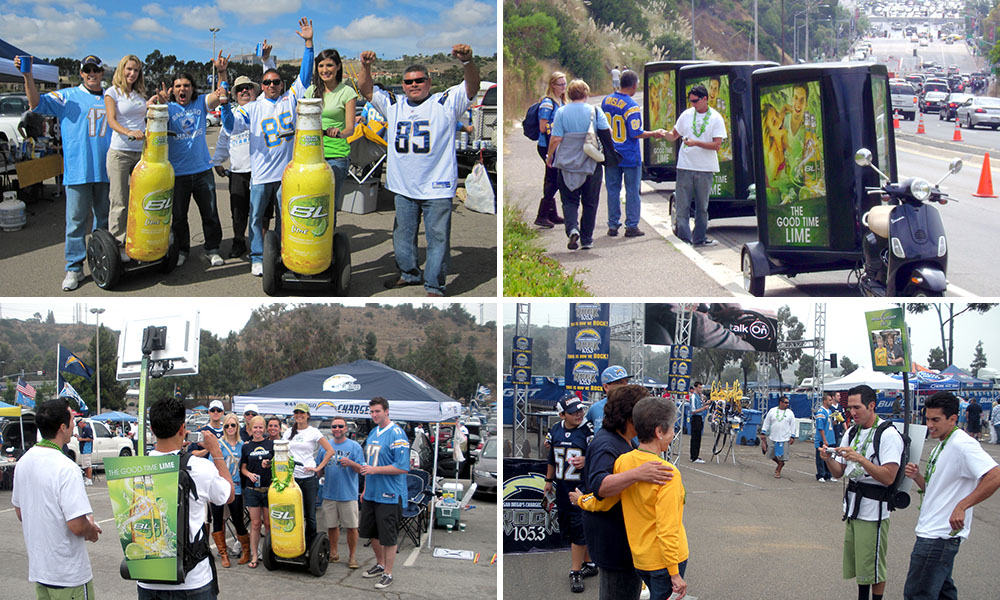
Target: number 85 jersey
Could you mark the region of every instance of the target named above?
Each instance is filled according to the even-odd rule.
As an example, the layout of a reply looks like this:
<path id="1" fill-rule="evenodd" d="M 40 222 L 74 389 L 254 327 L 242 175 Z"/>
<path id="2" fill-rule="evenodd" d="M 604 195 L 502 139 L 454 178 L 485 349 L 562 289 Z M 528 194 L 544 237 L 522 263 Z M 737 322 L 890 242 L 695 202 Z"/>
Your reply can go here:
<path id="1" fill-rule="evenodd" d="M 454 198 L 457 185 L 457 163 L 454 139 L 457 121 L 470 105 L 464 81 L 443 92 L 433 94 L 415 106 L 404 96 L 396 96 L 385 90 L 377 90 L 372 94 L 371 104 L 386 118 L 388 135 L 387 186 L 390 191 L 414 199 Z"/>
<path id="2" fill-rule="evenodd" d="M 568 459 L 579 456 L 584 456 L 587 448 L 594 436 L 593 424 L 586 420 L 573 429 L 567 429 L 562 421 L 550 429 L 546 440 L 550 445 L 548 463 L 555 466 L 556 491 L 557 496 L 568 498 L 568 493 L 578 487 L 582 487 L 582 470 L 577 470 Z"/>
<path id="3" fill-rule="evenodd" d="M 616 150 L 622 155 L 622 160 L 619 164 L 620 167 L 638 167 L 640 163 L 640 147 L 638 135 L 643 133 L 641 118 L 642 109 L 632 98 L 619 92 L 615 92 L 604 99 L 602 103 L 602 109 L 608 120 Z"/>

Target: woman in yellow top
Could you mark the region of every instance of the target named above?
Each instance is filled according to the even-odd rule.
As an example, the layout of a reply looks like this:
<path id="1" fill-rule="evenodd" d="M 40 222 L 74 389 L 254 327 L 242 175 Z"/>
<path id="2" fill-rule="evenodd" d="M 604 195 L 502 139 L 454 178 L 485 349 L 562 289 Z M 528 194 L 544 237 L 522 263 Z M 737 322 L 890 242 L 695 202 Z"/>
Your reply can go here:
<path id="1" fill-rule="evenodd" d="M 877 333 L 873 335 L 876 345 L 874 352 L 875 364 L 876 367 L 884 367 L 888 366 L 888 356 L 882 336 Z"/>
<path id="2" fill-rule="evenodd" d="M 315 58 L 315 71 L 312 79 L 314 84 L 306 90 L 305 97 L 323 99 L 322 123 L 324 130 L 324 156 L 334 173 L 335 187 L 335 206 L 341 206 L 344 193 L 343 187 L 348 175 L 350 146 L 347 140 L 354 132 L 357 95 L 354 89 L 343 82 L 343 70 L 341 58 L 337 50 L 327 49 L 320 52 Z"/>
<path id="3" fill-rule="evenodd" d="M 591 493 L 583 496 L 570 495 L 582 509 L 590 511 L 609 510 L 616 502 L 621 501 L 629 544 L 636 570 L 650 592 L 650 600 L 666 600 L 675 592 L 678 600 L 686 595 L 687 585 L 683 578 L 689 553 L 686 535 L 682 520 L 685 495 L 681 476 L 675 466 L 660 458 L 660 454 L 668 449 L 673 439 L 677 410 L 673 402 L 662 398 L 648 397 L 639 401 L 633 409 L 632 420 L 640 443 L 639 448 L 620 456 L 615 462 L 614 473 L 623 472 L 650 461 L 660 461 L 674 468 L 674 477 L 662 486 L 641 481 L 629 486 L 619 496 L 597 500 Z"/>

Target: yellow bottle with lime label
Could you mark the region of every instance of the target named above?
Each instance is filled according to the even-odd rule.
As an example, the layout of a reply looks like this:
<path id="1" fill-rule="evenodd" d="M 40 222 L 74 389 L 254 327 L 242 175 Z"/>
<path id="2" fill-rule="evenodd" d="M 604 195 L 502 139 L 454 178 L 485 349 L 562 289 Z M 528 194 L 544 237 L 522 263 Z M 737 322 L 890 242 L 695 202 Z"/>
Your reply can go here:
<path id="1" fill-rule="evenodd" d="M 151 105 L 147 110 L 147 126 L 145 134 L 145 142 L 141 159 L 134 169 L 130 178 L 130 194 L 127 218 L 125 249 L 128 256 L 138 261 L 155 261 L 166 255 L 169 246 L 174 180 L 174 171 L 168 160 L 167 130 L 168 110 L 166 105 Z"/>
<path id="2" fill-rule="evenodd" d="M 293 477 L 293 463 L 289 453 L 287 440 L 275 440 L 274 445 L 274 458 L 272 464 L 272 481 L 268 491 L 269 517 L 272 551 L 278 556 L 284 558 L 293 558 L 305 554 L 305 528 L 302 491 Z"/>
<path id="3" fill-rule="evenodd" d="M 334 198 L 335 187 L 332 170 L 324 159 L 321 99 L 307 98 L 297 102 L 297 118 L 293 158 L 284 171 L 282 179 L 281 256 L 284 266 L 293 272 L 305 275 L 316 275 L 328 269 L 332 261 L 332 249 Z"/>

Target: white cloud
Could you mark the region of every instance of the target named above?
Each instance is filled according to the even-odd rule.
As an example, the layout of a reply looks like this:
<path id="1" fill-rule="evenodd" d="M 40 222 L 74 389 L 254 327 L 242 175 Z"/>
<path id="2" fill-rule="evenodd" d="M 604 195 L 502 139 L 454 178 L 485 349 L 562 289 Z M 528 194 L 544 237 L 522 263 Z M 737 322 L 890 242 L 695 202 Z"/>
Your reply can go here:
<path id="1" fill-rule="evenodd" d="M 81 52 L 81 44 L 87 43 L 91 40 L 105 36 L 104 29 L 95 19 L 74 14 L 56 13 L 55 18 L 47 19 L 8 14 L 0 15 L 0 38 L 36 56 L 54 57 L 63 56 L 75 56 Z"/>
<path id="2" fill-rule="evenodd" d="M 9 4 L 20 5 L 28 5 L 32 7 L 39 8 L 47 7 L 51 5 L 62 7 L 65 9 L 72 9 L 76 14 L 91 15 L 96 15 L 98 16 L 106 14 L 106 11 L 93 5 L 84 3 L 76 2 L 73 0 L 8 0 Z"/>
<path id="3" fill-rule="evenodd" d="M 157 3 L 150 3 L 143 6 L 142 11 L 144 13 L 151 16 L 166 16 L 167 14 L 165 10 Z"/>
<path id="4" fill-rule="evenodd" d="M 492 23 L 496 24 L 496 5 L 491 5 L 473 0 L 460 0 L 460 1 L 442 12 L 440 21 L 443 23 L 449 23 L 457 25 L 484 25 Z"/>
<path id="5" fill-rule="evenodd" d="M 292 13 L 298 13 L 301 7 L 301 0 L 218 0 L 217 5 L 220 10 L 233 13 L 241 22 L 256 23 L 262 23 L 281 15 Z M 297 16 L 294 22 L 297 23 Z"/>
<path id="6" fill-rule="evenodd" d="M 408 18 L 398 16 L 389 18 L 384 18 L 373 15 L 367 15 L 353 21 L 346 27 L 337 26 L 329 30 L 325 35 L 325 39 L 344 40 L 390 39 L 402 37 L 411 37 L 423 27 Z"/>
<path id="7" fill-rule="evenodd" d="M 210 27 L 219 27 L 224 23 L 217 8 L 213 6 L 187 6 L 175 8 L 175 13 L 181 24 L 200 30 L 202 29 L 206 30 Z"/>
<path id="8" fill-rule="evenodd" d="M 162 34 L 169 34 L 170 32 L 157 21 L 154 19 L 147 17 L 143 17 L 131 23 L 129 27 L 130 31 L 135 31 L 147 33 Z"/>
<path id="9" fill-rule="evenodd" d="M 392 0 L 375 0 L 375 7 L 380 10 L 384 10 L 390 6 Z"/>

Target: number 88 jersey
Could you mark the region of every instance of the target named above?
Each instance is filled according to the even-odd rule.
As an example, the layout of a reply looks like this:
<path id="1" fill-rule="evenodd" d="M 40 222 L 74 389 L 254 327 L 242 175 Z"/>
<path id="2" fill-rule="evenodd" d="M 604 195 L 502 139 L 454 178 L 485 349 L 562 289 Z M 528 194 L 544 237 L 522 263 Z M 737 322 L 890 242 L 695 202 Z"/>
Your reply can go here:
<path id="1" fill-rule="evenodd" d="M 582 479 L 582 470 L 578 470 L 570 463 L 569 459 L 578 456 L 584 456 L 587 448 L 594 436 L 593 424 L 587 421 L 572 429 L 567 429 L 562 421 L 551 428 L 546 439 L 550 446 L 548 463 L 555 466 L 556 491 L 559 496 L 568 496 L 569 491 L 579 486 Z"/>
<path id="2" fill-rule="evenodd" d="M 387 120 L 387 142 L 389 155 L 387 163 L 387 186 L 389 190 L 413 199 L 451 198 L 455 194 L 457 179 L 457 164 L 454 141 L 457 121 L 470 105 L 464 82 L 444 91 L 430 96 L 418 105 L 412 105 L 406 97 L 394 95 L 384 90 L 374 91 L 371 103 Z"/>

